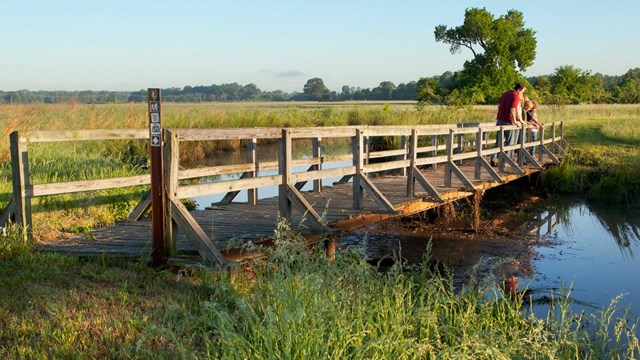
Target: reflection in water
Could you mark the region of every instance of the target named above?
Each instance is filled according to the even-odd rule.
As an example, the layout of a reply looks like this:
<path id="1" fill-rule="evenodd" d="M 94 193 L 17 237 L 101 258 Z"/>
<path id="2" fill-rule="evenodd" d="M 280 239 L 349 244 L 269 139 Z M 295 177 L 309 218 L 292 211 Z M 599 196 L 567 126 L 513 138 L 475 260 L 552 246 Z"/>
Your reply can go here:
<path id="1" fill-rule="evenodd" d="M 640 251 L 640 209 L 625 207 L 614 207 L 588 203 L 582 199 L 570 198 L 557 198 L 550 203 L 547 210 L 538 217 L 554 219 L 546 232 L 540 234 L 553 242 L 550 246 L 544 246 L 537 249 L 538 258 L 534 261 L 535 275 L 529 279 L 529 287 L 534 295 L 532 299 L 540 305 L 533 312 L 543 316 L 549 308 L 546 304 L 551 298 L 568 297 L 572 304 L 573 310 L 586 310 L 608 306 L 611 300 L 619 295 L 624 294 L 620 302 L 621 307 L 629 307 L 635 315 L 640 315 L 640 284 L 637 280 L 640 276 L 640 265 L 634 254 Z"/>
<path id="2" fill-rule="evenodd" d="M 543 212 L 541 216 L 548 220 L 550 225 L 554 217 L 553 227 L 547 227 L 547 233 L 542 232 L 538 232 L 538 235 L 547 235 L 552 232 L 556 225 L 560 224 L 566 233 L 573 234 L 575 225 L 581 224 L 574 221 L 576 214 L 571 215 L 573 211 L 581 218 L 587 218 L 595 220 L 610 236 L 615 242 L 623 256 L 634 257 L 634 248 L 640 246 L 640 212 L 638 209 L 626 207 L 605 206 L 600 204 L 591 204 L 582 200 L 568 199 L 563 199 L 552 203 L 547 212 Z M 535 220 L 531 223 L 536 224 Z"/>

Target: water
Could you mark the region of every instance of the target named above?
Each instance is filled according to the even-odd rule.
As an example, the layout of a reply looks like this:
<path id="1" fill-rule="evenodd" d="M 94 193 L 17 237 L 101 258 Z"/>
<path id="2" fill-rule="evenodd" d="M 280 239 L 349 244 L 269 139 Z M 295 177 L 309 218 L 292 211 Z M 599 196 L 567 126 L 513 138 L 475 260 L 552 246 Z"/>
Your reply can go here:
<path id="1" fill-rule="evenodd" d="M 207 160 L 206 165 L 211 166 L 215 165 L 238 164 L 246 163 L 245 153 L 241 151 L 234 152 L 227 152 L 222 155 L 213 157 Z M 278 144 L 259 144 L 258 147 L 257 155 L 260 162 L 277 161 L 278 148 Z M 331 156 L 342 155 L 350 153 L 349 143 L 345 142 L 336 142 L 329 144 L 323 143 L 322 152 L 323 156 Z M 194 198 L 197 208 L 201 210 L 214 203 L 220 202 L 226 193 L 206 195 Z M 311 149 L 309 144 L 295 142 L 294 145 L 294 158 L 311 158 Z M 270 186 L 258 189 L 258 199 L 277 197 L 279 191 L 278 186 Z M 211 181 L 219 182 L 239 179 L 241 174 L 232 174 L 200 179 L 202 184 Z M 322 169 L 330 169 L 351 166 L 353 161 L 336 161 L 322 163 Z M 235 202 L 247 202 L 248 194 L 247 190 L 243 190 L 232 200 Z M 275 175 L 279 172 L 275 169 L 270 170 L 259 170 L 256 175 L 258 177 Z M 340 179 L 340 177 L 322 179 L 322 186 L 332 186 L 332 184 Z M 291 172 L 304 172 L 308 169 L 308 165 L 302 166 L 294 166 Z M 300 191 L 307 191 L 313 189 L 313 182 L 309 181 Z M 296 151 L 303 154 L 304 155 L 296 154 Z"/>
<path id="2" fill-rule="evenodd" d="M 614 207 L 588 204 L 585 200 L 575 199 L 558 199 L 541 216 L 556 215 L 560 223 L 553 228 L 547 236 L 552 245 L 538 247 L 536 259 L 532 262 L 535 272 L 533 276 L 520 282 L 528 283 L 534 299 L 552 295 L 557 296 L 562 293 L 567 294 L 566 289 L 571 288 L 569 296 L 572 301 L 572 310 L 577 311 L 584 310 L 590 312 L 608 306 L 611 300 L 619 295 L 625 294 L 619 303 L 619 308 L 629 307 L 636 316 L 640 315 L 640 208 Z M 540 305 L 535 308 L 536 315 L 545 314 L 549 305 Z"/>

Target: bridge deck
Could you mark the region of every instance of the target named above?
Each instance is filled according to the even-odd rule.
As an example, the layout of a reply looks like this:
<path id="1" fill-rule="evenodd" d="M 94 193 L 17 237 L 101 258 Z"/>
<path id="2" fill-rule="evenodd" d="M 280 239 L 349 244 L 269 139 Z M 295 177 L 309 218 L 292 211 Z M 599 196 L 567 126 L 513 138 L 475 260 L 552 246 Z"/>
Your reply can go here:
<path id="1" fill-rule="evenodd" d="M 393 217 L 408 215 L 436 207 L 443 204 L 427 194 L 420 186 L 416 184 L 416 197 L 406 197 L 406 186 L 407 178 L 403 176 L 378 176 L 370 179 L 398 211 L 394 214 L 387 212 L 365 192 L 362 211 L 353 209 L 352 183 L 341 183 L 326 187 L 320 193 L 302 192 L 304 197 L 326 220 L 330 229 L 340 232 L 345 232 Z M 244 203 L 233 203 L 222 205 L 213 205 L 204 210 L 191 211 L 193 217 L 227 259 L 237 258 L 240 247 L 250 241 L 254 242 L 266 240 L 273 236 L 278 212 L 278 197 L 259 199 L 257 206 Z M 121 256 L 137 256 L 151 252 L 151 222 L 146 219 L 133 222 L 125 221 L 72 238 L 49 243 L 39 243 L 38 248 L 42 250 L 69 253 L 79 255 L 89 255 L 107 254 Z M 445 201 L 454 201 L 471 196 L 472 192 L 466 189 L 454 175 L 451 188 L 444 187 L 444 173 L 443 166 L 439 166 L 437 170 L 430 169 L 421 169 L 422 174 L 436 189 Z M 488 189 L 502 185 L 483 170 L 481 180 L 474 180 L 474 166 L 466 164 L 458 166 L 477 189 Z M 306 237 L 318 236 L 304 221 L 301 225 L 302 212 L 294 207 L 290 221 L 293 228 L 298 229 Z M 503 172 L 496 170 L 505 183 L 527 176 L 541 170 L 524 165 L 525 175 L 519 175 L 507 166 Z M 195 247 L 179 232 L 178 237 L 178 252 L 195 252 Z M 551 162 L 546 156 L 543 166 Z"/>

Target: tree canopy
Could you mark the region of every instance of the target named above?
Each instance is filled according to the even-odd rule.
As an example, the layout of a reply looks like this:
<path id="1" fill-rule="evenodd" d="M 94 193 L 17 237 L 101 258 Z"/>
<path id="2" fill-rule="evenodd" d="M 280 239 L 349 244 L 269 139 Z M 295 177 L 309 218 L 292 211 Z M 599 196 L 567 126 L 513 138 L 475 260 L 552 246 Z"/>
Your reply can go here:
<path id="1" fill-rule="evenodd" d="M 459 26 L 450 28 L 445 25 L 437 25 L 434 32 L 436 41 L 450 45 L 451 54 L 459 53 L 463 49 L 468 49 L 474 57 L 470 60 L 464 62 L 463 69 L 455 74 L 449 90 L 456 90 L 460 99 L 469 98 L 469 103 L 476 102 L 494 103 L 506 89 L 512 88 L 515 83 L 524 80 L 520 72 L 524 71 L 533 64 L 536 54 L 537 41 L 535 37 L 535 31 L 529 28 L 525 28 L 524 17 L 521 12 L 514 10 L 509 10 L 506 14 L 496 18 L 484 8 L 471 8 L 466 10 L 463 24 Z"/>
<path id="2" fill-rule="evenodd" d="M 304 86 L 303 89 L 304 94 L 306 94 L 309 100 L 326 100 L 330 99 L 330 91 L 325 85 L 322 79 L 317 77 L 308 80 Z"/>

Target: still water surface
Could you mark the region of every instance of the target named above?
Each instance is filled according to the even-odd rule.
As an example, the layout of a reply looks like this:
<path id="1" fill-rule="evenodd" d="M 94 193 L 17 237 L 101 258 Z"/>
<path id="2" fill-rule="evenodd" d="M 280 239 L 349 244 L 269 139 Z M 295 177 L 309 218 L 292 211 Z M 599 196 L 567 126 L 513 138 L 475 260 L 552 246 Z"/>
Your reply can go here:
<path id="1" fill-rule="evenodd" d="M 551 214 L 558 217 L 558 223 L 547 235 L 552 244 L 537 249 L 538 255 L 533 263 L 535 274 L 530 278 L 524 280 L 535 295 L 541 297 L 553 294 L 557 297 L 564 289 L 571 288 L 570 296 L 573 310 L 592 311 L 608 305 L 611 300 L 619 295 L 625 294 L 619 303 L 619 308 L 629 307 L 636 316 L 640 315 L 640 207 L 615 207 L 588 204 L 585 200 L 573 198 L 558 198 L 551 203 L 548 211 L 540 214 L 541 219 Z M 536 311 L 537 315 L 546 313 L 548 306 L 540 305 Z"/>

